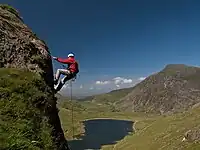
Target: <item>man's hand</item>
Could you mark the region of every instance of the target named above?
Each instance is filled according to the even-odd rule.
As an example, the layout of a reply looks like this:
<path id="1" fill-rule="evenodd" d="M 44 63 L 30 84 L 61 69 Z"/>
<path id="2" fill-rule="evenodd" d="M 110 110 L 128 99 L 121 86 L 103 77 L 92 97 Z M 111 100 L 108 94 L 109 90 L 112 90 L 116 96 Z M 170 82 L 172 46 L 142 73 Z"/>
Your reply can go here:
<path id="1" fill-rule="evenodd" d="M 58 58 L 53 56 L 52 58 L 55 60 L 59 59 Z"/>

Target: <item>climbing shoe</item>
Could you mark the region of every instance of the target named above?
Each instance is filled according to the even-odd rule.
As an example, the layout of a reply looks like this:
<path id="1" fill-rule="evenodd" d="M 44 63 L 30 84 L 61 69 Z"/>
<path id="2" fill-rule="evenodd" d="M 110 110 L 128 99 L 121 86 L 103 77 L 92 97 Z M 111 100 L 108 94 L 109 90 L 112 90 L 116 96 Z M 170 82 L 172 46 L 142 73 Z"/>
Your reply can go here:
<path id="1" fill-rule="evenodd" d="M 56 79 L 54 79 L 54 85 L 57 85 L 58 84 L 58 80 Z"/>

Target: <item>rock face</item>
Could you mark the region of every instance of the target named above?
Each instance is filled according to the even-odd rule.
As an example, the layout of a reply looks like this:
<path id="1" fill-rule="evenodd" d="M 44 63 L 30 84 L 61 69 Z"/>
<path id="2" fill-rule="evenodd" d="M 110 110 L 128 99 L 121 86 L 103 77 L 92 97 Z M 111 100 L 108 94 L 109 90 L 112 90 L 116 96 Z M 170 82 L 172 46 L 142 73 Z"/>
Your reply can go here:
<path id="1" fill-rule="evenodd" d="M 188 130 L 184 135 L 184 139 L 181 141 L 194 141 L 195 142 L 200 141 L 200 129 L 198 128 L 194 128 L 196 129 Z"/>
<path id="2" fill-rule="evenodd" d="M 200 101 L 200 68 L 188 66 L 180 64 L 171 64 L 166 66 L 163 70 L 155 74 L 150 76 L 143 81 L 136 85 L 130 93 L 119 101 L 116 105 L 125 110 L 137 111 L 146 112 L 154 112 L 163 114 L 164 113 L 171 113 L 185 110 L 193 106 L 196 106 Z"/>
<path id="3" fill-rule="evenodd" d="M 49 94 L 49 99 L 47 100 L 51 107 L 44 109 L 46 115 L 49 119 L 49 123 L 53 126 L 53 130 L 52 135 L 55 143 L 59 149 L 67 149 L 67 142 L 64 137 L 64 134 L 61 127 L 60 120 L 58 115 L 58 111 L 56 107 L 56 101 L 55 97 L 53 93 L 53 72 L 51 56 L 48 48 L 45 43 L 41 40 L 24 24 L 17 11 L 11 7 L 4 5 L 0 5 L 0 68 L 4 67 L 5 68 L 20 68 L 27 69 L 36 73 L 40 74 L 46 84 L 46 90 Z"/>

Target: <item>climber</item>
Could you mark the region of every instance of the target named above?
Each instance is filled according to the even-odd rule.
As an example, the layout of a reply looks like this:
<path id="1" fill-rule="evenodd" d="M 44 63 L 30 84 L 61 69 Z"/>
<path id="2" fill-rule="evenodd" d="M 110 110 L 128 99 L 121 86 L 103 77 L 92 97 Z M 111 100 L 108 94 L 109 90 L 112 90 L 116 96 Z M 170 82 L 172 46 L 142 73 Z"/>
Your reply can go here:
<path id="1" fill-rule="evenodd" d="M 54 84 L 59 86 L 57 86 L 55 89 L 55 93 L 59 91 L 63 86 L 65 83 L 66 82 L 74 78 L 76 78 L 76 76 L 79 71 L 79 69 L 77 61 L 76 61 L 73 53 L 69 53 L 67 59 L 57 58 L 59 57 L 53 57 L 53 59 L 59 62 L 64 64 L 68 64 L 68 67 L 63 69 L 57 69 L 57 71 L 54 78 Z M 59 83 L 58 85 L 58 80 L 59 80 L 61 74 L 65 76 L 63 78 Z"/>

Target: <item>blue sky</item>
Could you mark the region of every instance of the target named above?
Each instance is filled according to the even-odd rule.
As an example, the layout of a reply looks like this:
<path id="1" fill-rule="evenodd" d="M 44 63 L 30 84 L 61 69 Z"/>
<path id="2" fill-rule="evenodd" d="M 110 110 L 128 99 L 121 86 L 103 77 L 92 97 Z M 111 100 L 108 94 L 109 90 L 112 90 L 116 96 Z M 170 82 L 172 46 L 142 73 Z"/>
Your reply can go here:
<path id="1" fill-rule="evenodd" d="M 145 77 L 162 69 L 166 64 L 173 63 L 180 63 L 199 66 L 200 46 L 199 42 L 200 28 L 200 1 L 196 0 L 134 0 L 77 0 L 71 1 L 67 0 L 47 1 L 36 0 L 32 1 L 22 0 L 18 1 L 14 0 L 1 0 L 2 2 L 10 4 L 19 10 L 26 24 L 42 39 L 47 43 L 52 55 L 57 56 L 66 57 L 69 52 L 74 52 L 80 64 L 80 75 L 74 85 L 74 93 L 80 95 L 103 92 L 117 88 L 132 86 L 138 82 L 140 77 Z M 121 79 L 121 85 L 115 84 L 117 79 Z M 54 68 L 59 67 L 59 63 L 54 62 Z M 62 93 L 68 92 L 67 86 Z M 105 81 L 96 83 L 96 81 Z"/>

